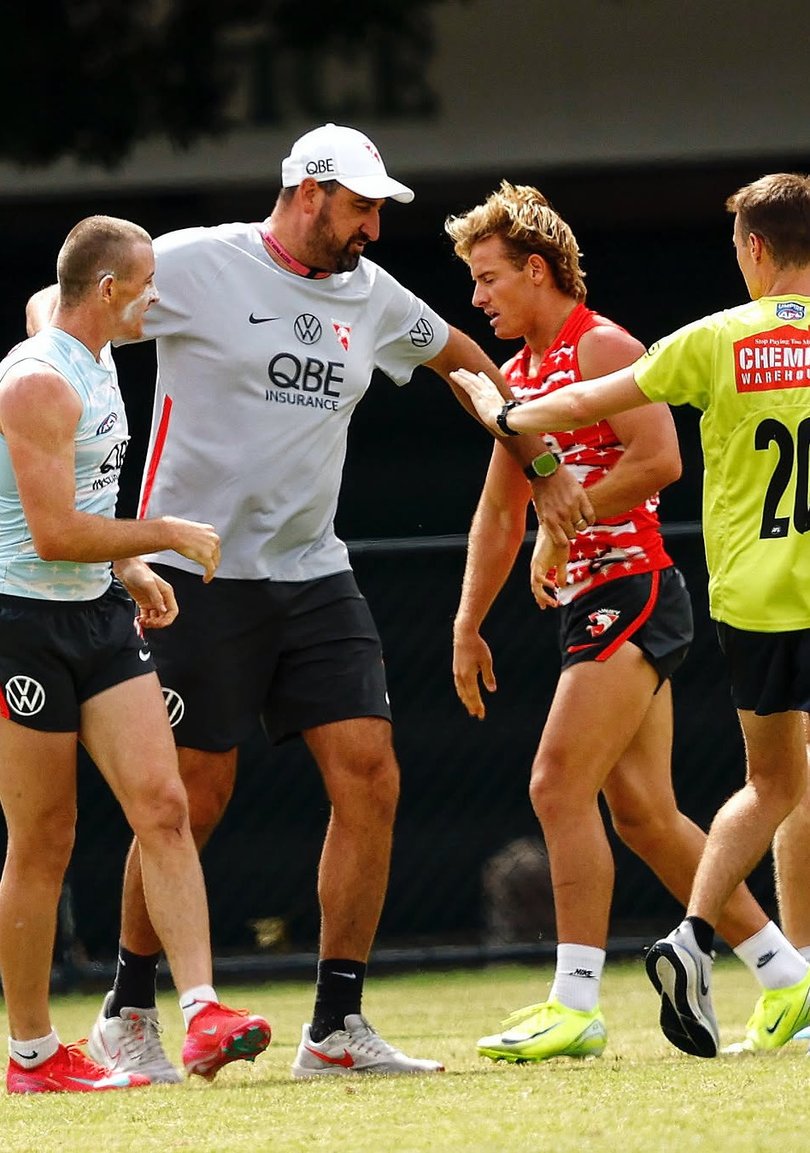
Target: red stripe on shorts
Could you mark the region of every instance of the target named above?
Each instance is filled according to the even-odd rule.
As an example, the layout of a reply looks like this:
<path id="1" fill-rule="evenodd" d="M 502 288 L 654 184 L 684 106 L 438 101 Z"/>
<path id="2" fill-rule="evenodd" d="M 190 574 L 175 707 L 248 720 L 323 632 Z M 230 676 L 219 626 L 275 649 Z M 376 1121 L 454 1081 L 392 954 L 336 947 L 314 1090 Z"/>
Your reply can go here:
<path id="1" fill-rule="evenodd" d="M 167 395 L 164 399 L 160 418 L 152 451 L 148 464 L 138 511 L 138 519 L 145 519 L 154 484 L 155 478 L 167 437 L 172 405 L 172 399 Z"/>
<path id="2" fill-rule="evenodd" d="M 606 646 L 595 658 L 596 661 L 605 661 L 632 635 L 648 620 L 655 606 L 660 582 L 660 570 L 652 570 L 651 575 L 651 588 L 648 600 L 641 612 L 623 631 L 614 638 L 610 645 Z"/>

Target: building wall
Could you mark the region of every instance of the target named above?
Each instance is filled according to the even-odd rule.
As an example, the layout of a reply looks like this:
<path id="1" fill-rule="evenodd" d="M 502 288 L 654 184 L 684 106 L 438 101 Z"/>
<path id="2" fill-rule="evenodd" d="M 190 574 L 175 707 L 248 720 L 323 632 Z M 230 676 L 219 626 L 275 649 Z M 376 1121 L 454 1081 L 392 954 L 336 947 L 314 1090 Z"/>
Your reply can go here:
<path id="1" fill-rule="evenodd" d="M 290 140 L 314 124 L 329 120 L 360 124 L 373 136 L 390 163 L 408 178 L 499 172 L 503 169 L 708 161 L 807 153 L 810 94 L 806 80 L 806 29 L 771 5 L 750 0 L 447 0 L 426 10 L 416 5 L 405 28 L 389 35 L 363 36 L 362 29 L 336 49 L 316 34 L 300 51 L 278 50 L 268 32 L 254 26 L 239 30 L 222 45 L 233 60 L 238 80 L 231 103 L 235 130 L 223 139 L 181 153 L 156 140 L 141 147 L 119 171 L 83 168 L 65 161 L 45 171 L 0 164 L 0 198 L 114 187 L 167 190 L 255 184 L 273 179 Z"/>

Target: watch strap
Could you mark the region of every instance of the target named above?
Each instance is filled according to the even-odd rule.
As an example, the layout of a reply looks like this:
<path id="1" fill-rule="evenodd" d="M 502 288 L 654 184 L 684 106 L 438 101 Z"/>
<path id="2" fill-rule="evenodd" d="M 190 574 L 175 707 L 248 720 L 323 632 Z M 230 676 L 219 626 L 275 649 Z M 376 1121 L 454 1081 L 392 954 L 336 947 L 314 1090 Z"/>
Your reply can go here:
<path id="1" fill-rule="evenodd" d="M 518 406 L 520 402 L 513 400 L 505 402 L 497 416 L 496 421 L 498 427 L 502 433 L 508 436 L 516 436 L 520 434 L 508 425 L 507 418 L 510 411 Z"/>

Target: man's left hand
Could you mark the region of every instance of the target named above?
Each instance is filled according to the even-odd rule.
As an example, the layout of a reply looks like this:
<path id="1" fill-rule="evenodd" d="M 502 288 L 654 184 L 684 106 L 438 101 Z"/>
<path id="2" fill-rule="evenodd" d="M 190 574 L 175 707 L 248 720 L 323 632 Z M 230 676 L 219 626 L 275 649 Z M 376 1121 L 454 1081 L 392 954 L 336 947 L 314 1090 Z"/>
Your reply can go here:
<path id="1" fill-rule="evenodd" d="M 115 573 L 138 606 L 139 610 L 137 621 L 141 628 L 162 628 L 171 624 L 178 615 L 179 610 L 172 586 L 157 574 L 140 558 L 132 558 L 116 563 L 114 567 Z"/>
<path id="2" fill-rule="evenodd" d="M 532 497 L 539 520 L 555 545 L 564 548 L 582 531 L 594 523 L 595 515 L 586 491 L 576 480 L 570 470 L 561 466 L 550 477 L 540 478 L 532 482 Z"/>

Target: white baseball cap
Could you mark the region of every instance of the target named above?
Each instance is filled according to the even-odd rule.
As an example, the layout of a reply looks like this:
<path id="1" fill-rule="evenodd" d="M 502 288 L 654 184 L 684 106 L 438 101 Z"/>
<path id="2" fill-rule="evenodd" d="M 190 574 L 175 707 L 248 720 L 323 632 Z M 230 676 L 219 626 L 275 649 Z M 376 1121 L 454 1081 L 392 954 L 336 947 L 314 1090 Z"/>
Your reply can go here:
<path id="1" fill-rule="evenodd" d="M 295 187 L 308 177 L 320 182 L 334 180 L 359 195 L 373 199 L 389 198 L 406 203 L 414 200 L 414 191 L 389 177 L 376 146 L 362 133 L 352 128 L 328 123 L 305 134 L 294 143 L 290 154 L 282 163 L 282 187 Z"/>

